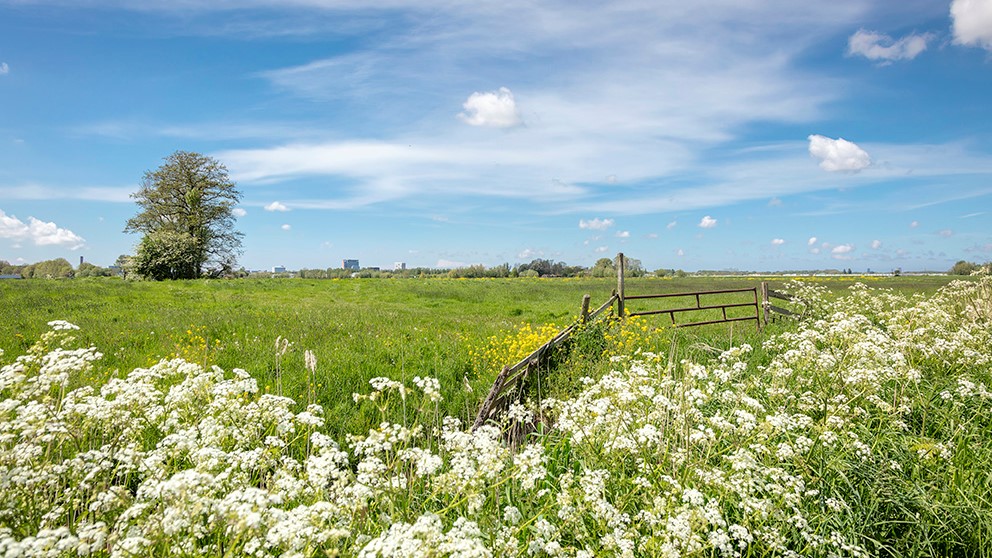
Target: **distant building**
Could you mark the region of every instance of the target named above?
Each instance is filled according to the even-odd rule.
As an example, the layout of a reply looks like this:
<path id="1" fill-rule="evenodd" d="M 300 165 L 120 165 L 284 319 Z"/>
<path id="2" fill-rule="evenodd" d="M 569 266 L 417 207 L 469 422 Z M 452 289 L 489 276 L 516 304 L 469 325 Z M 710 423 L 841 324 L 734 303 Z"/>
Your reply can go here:
<path id="1" fill-rule="evenodd" d="M 285 273 L 287 269 L 283 266 L 274 266 L 272 269 L 272 273 Z"/>
<path id="2" fill-rule="evenodd" d="M 399 271 L 406 270 L 406 263 L 404 262 L 395 262 L 393 265 L 393 270 L 395 271 Z"/>
<path id="3" fill-rule="evenodd" d="M 360 270 L 359 260 L 355 259 L 343 259 L 342 262 L 342 268 L 348 270 L 352 270 L 356 271 Z"/>

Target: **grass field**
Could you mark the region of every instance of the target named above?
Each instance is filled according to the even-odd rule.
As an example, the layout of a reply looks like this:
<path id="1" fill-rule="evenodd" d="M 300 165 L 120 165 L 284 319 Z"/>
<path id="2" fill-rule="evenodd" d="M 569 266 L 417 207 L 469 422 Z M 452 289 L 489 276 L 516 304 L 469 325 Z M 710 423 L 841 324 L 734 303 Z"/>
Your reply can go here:
<path id="1" fill-rule="evenodd" d="M 135 284 L 107 281 L 21 284 L 1 289 L 5 313 L 13 301 L 32 307 L 15 314 L 0 376 L 0 556 L 238 556 L 281 557 L 656 556 L 745 557 L 992 556 L 992 280 L 985 278 L 949 285 L 898 283 L 899 291 L 866 289 L 836 280 L 803 283 L 812 308 L 803 321 L 776 324 L 760 333 L 746 325 L 660 330 L 643 318 L 584 330 L 555 374 L 568 378 L 555 399 L 511 407 L 504 420 L 533 424 L 535 431 L 520 447 L 509 447 L 495 425 L 469 430 L 448 409 L 470 409 L 484 390 L 461 388 L 470 371 L 481 388 L 493 373 L 476 365 L 479 347 L 508 352 L 523 339 L 544 336 L 544 328 L 519 324 L 569 320 L 568 299 L 609 283 L 580 281 L 270 282 Z M 672 292 L 740 287 L 740 280 L 633 281 L 631 292 Z M 317 379 L 324 408 L 312 404 L 305 352 L 317 351 Z M 275 325 L 295 344 L 276 359 L 278 333 L 264 327 Z M 239 355 L 256 359 L 258 370 L 246 371 Z M 156 362 L 129 371 L 128 358 Z M 362 384 L 358 374 L 385 376 Z M 580 381 L 574 369 L 595 372 Z M 276 395 L 281 372 L 285 397 Z M 198 364 L 224 363 L 227 371 Z"/>
<path id="2" fill-rule="evenodd" d="M 405 382 L 418 375 L 439 378 L 447 396 L 445 414 L 470 419 L 502 364 L 470 357 L 471 350 L 486 346 L 490 339 L 511 336 L 523 325 L 565 327 L 578 316 L 583 294 L 591 295 L 593 309 L 608 298 L 617 285 L 613 279 L 425 279 L 317 280 L 283 279 L 134 282 L 112 278 L 0 281 L 0 348 L 13 354 L 24 350 L 47 329 L 46 322 L 60 318 L 80 326 L 79 340 L 104 352 L 102 370 L 126 372 L 176 355 L 203 365 L 246 369 L 262 383 L 262 389 L 306 401 L 308 389 L 303 351 L 312 350 L 318 362 L 314 398 L 337 415 L 339 432 L 363 431 L 372 417 L 354 414 L 350 395 L 365 388 L 369 379 L 382 375 Z M 627 294 L 652 294 L 753 287 L 761 282 L 751 278 L 688 277 L 627 279 Z M 914 292 L 932 292 L 950 279 L 943 277 L 805 278 L 839 293 L 860 279 L 878 287 Z M 686 349 L 699 340 L 722 349 L 755 334 L 753 321 L 733 324 L 681 330 L 679 349 Z M 579 365 L 557 384 L 566 384 L 591 371 L 590 366 Z M 670 323 L 667 315 L 643 320 L 653 329 Z M 629 310 L 657 308 L 646 301 L 628 305 Z M 675 334 L 654 336 L 655 344 L 668 342 Z M 769 280 L 774 289 L 786 284 L 785 278 Z M 290 342 L 283 355 L 276 345 L 277 340 Z M 692 320 L 712 319 L 713 314 L 697 313 Z M 536 346 L 545 340 L 532 337 L 526 341 Z M 711 300 L 743 300 L 739 295 Z"/>

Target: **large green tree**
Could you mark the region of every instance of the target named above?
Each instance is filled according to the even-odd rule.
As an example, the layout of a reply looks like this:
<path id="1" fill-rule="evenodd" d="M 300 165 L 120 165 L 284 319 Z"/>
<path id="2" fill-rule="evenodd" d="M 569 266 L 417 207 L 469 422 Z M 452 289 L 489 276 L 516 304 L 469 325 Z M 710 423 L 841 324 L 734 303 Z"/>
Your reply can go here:
<path id="1" fill-rule="evenodd" d="M 127 222 L 124 232 L 145 234 L 134 258 L 134 271 L 152 279 L 181 279 L 198 278 L 208 272 L 218 272 L 232 269 L 241 250 L 242 234 L 234 229 L 235 216 L 233 211 L 241 196 L 223 164 L 213 158 L 192 152 L 177 151 L 166 158 L 163 166 L 145 173 L 140 189 L 132 195 L 141 211 Z"/>

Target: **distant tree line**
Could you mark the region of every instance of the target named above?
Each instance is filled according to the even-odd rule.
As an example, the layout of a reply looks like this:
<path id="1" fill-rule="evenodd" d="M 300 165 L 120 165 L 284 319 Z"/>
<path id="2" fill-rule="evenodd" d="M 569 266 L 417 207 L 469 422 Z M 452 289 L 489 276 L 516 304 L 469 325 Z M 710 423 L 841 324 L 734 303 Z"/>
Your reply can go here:
<path id="1" fill-rule="evenodd" d="M 47 278 L 54 279 L 79 277 L 77 278 L 111 276 L 115 274 L 114 270 L 101 267 L 84 261 L 75 269 L 64 257 L 30 264 L 16 265 L 0 259 L 0 275 L 7 276 L 19 276 L 26 279 L 37 278 Z"/>
<path id="2" fill-rule="evenodd" d="M 438 268 L 420 267 L 392 270 L 384 270 L 377 268 L 364 268 L 357 271 L 342 268 L 308 269 L 274 273 L 266 271 L 250 272 L 244 269 L 232 270 L 213 276 L 228 278 L 243 278 L 247 277 L 266 278 L 342 279 L 347 278 L 419 278 L 436 277 L 459 278 L 575 277 L 616 277 L 616 259 L 601 258 L 591 267 L 579 266 L 546 259 L 535 259 L 530 262 L 513 265 L 506 263 L 488 267 L 479 264 L 455 268 Z M 26 279 L 37 278 L 45 279 L 103 277 L 123 275 L 126 279 L 130 273 L 133 278 L 148 278 L 136 272 L 133 256 L 120 255 L 112 267 L 101 267 L 84 261 L 75 269 L 64 257 L 30 264 L 15 265 L 0 259 L 0 276 L 19 276 Z M 950 275 L 970 275 L 976 272 L 992 272 L 992 262 L 981 264 L 961 260 L 946 272 Z M 626 277 L 640 277 L 649 273 L 638 260 L 624 256 Z M 658 277 L 684 277 L 690 274 L 680 269 L 660 268 L 650 273 Z M 691 275 L 727 275 L 726 271 L 700 270 Z M 851 274 L 851 270 L 822 270 L 822 273 Z M 811 273 L 806 271 L 794 273 Z"/>
<path id="3" fill-rule="evenodd" d="M 987 262 L 983 264 L 961 260 L 961 261 L 956 262 L 948 272 L 949 275 L 970 275 L 983 270 L 987 273 L 992 272 L 992 262 Z"/>

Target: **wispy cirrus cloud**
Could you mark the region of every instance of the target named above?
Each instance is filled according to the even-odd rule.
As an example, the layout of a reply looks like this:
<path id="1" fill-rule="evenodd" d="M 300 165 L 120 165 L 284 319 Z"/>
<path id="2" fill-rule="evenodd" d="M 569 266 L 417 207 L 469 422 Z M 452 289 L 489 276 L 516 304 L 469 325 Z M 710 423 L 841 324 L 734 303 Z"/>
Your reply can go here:
<path id="1" fill-rule="evenodd" d="M 75 184 L 53 185 L 34 183 L 27 183 L 18 185 L 0 185 L 0 199 L 35 200 L 49 200 L 64 199 L 122 203 L 130 203 L 134 201 L 130 196 L 137 190 L 137 186 L 123 186 L 119 187 L 107 186 L 80 186 Z"/>
<path id="2" fill-rule="evenodd" d="M 918 34 L 912 34 L 896 39 L 881 33 L 861 29 L 852 35 L 848 41 L 848 54 L 862 56 L 870 60 L 876 61 L 889 62 L 901 60 L 911 60 L 927 49 L 927 43 L 935 37 L 930 33 Z"/>

